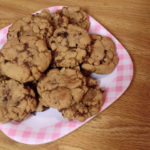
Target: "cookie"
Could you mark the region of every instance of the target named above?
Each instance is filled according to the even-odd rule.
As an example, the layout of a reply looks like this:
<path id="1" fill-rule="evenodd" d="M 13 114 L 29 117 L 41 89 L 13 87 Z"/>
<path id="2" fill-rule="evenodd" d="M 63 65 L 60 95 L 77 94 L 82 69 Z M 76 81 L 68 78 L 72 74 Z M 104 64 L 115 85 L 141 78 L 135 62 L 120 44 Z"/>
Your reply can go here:
<path id="1" fill-rule="evenodd" d="M 116 52 L 115 44 L 114 43 L 110 38 L 106 37 L 102 37 L 99 35 L 93 35 L 95 34 L 91 35 L 92 40 L 91 49 L 92 50 L 87 59 L 82 65 L 82 69 L 86 71 L 93 72 L 100 74 L 107 74 L 112 72 L 116 66 L 118 62 L 118 58 Z"/>
<path id="2" fill-rule="evenodd" d="M 52 20 L 51 21 L 54 29 L 56 29 L 62 27 L 67 27 L 68 23 L 69 25 L 69 21 L 68 17 L 67 17 L 62 14 L 62 10 L 57 10 L 56 12 L 52 14 Z"/>
<path id="3" fill-rule="evenodd" d="M 97 114 L 100 110 L 101 107 L 103 103 L 104 98 L 102 93 L 100 89 L 96 88 L 89 88 L 89 89 L 80 102 L 75 104 L 72 106 L 68 108 L 62 109 L 61 111 L 62 115 L 66 118 L 68 118 L 68 120 L 78 120 L 82 122 L 83 121 L 84 121 L 88 118 L 92 116 Z"/>
<path id="4" fill-rule="evenodd" d="M 11 78 L 23 83 L 32 81 L 37 80 L 38 80 L 44 71 L 48 68 L 51 61 L 51 53 L 47 48 L 45 41 L 38 38 L 39 37 L 31 36 L 21 36 L 20 39 L 17 38 L 10 40 L 5 44 L 0 53 L 0 72 L 4 75 Z"/>
<path id="5" fill-rule="evenodd" d="M 6 122 L 10 121 L 17 122 L 21 121 L 25 119 L 29 116 L 31 112 L 35 111 L 36 107 L 36 102 L 35 95 L 34 91 L 27 86 L 26 87 L 22 84 L 14 80 L 10 79 L 1 79 L 0 82 L 0 122 Z"/>
<path id="6" fill-rule="evenodd" d="M 90 25 L 89 18 L 88 19 L 88 14 L 86 13 L 78 7 L 66 7 L 62 8 L 61 12 L 62 16 L 66 16 L 69 20 L 70 25 L 71 24 L 75 24 L 85 29 L 86 30 L 88 30 Z"/>
<path id="7" fill-rule="evenodd" d="M 91 41 L 87 31 L 75 25 L 71 25 L 71 24 L 66 27 L 56 29 L 53 35 L 49 40 L 49 47 L 51 48 L 53 56 L 53 66 L 58 67 L 73 67 L 77 66 L 82 63 L 87 54 L 88 51 L 90 51 L 90 43 Z"/>
<path id="8" fill-rule="evenodd" d="M 51 107 L 55 108 L 59 110 L 70 107 L 72 105 L 79 102 L 87 91 L 88 89 L 86 85 L 86 78 L 82 75 L 80 71 L 72 69 L 68 69 L 62 68 L 61 70 L 55 69 L 51 69 L 47 74 L 47 75 L 40 80 L 37 86 L 37 89 L 40 96 L 40 99 L 39 99 L 43 105 L 47 107 Z"/>
<path id="9" fill-rule="evenodd" d="M 42 12 L 37 14 L 29 15 L 18 20 L 15 23 L 11 24 L 13 25 L 9 28 L 7 36 L 8 40 L 15 38 L 20 38 L 22 36 L 37 36 L 42 39 L 46 39 L 50 37 L 51 36 L 53 32 L 53 28 L 51 24 L 51 16 L 49 11 L 47 10 L 43 10 Z"/>

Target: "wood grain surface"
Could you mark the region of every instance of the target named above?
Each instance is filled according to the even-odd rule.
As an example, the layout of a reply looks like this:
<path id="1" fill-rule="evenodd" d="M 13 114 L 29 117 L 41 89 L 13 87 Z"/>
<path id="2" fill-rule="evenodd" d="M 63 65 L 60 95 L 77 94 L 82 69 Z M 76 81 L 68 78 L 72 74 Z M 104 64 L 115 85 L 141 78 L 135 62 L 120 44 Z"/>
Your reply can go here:
<path id="1" fill-rule="evenodd" d="M 77 130 L 70 134 L 54 142 L 46 144 L 34 146 L 26 145 L 15 142 L 7 137 L 0 131 L 0 150 L 150 150 L 150 0 L 59 0 L 0 0 L 0 29 L 12 23 L 15 19 L 31 13 L 43 8 L 57 5 L 80 6 L 89 12 L 89 14 L 95 18 L 117 37 L 129 52 L 134 62 L 134 76 L 132 84 L 124 94 L 110 107 L 103 112 L 98 116 Z"/>

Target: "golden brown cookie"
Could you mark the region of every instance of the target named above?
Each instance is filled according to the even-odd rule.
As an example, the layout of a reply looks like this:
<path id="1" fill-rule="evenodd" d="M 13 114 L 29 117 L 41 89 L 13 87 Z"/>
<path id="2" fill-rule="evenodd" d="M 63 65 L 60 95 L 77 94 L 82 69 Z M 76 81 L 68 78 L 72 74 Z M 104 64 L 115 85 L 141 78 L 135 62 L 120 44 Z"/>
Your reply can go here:
<path id="1" fill-rule="evenodd" d="M 47 48 L 45 41 L 38 38 L 39 37 L 31 36 L 21 36 L 20 39 L 16 38 L 17 39 L 12 39 L 7 42 L 2 49 L 0 53 L 0 69 L 2 74 L 6 76 L 16 80 L 24 83 L 27 82 L 35 80 L 38 80 L 44 71 L 48 68 L 51 61 L 51 53 Z"/>
<path id="2" fill-rule="evenodd" d="M 40 96 L 40 100 L 44 106 L 48 107 L 52 107 L 58 109 L 58 110 L 69 107 L 75 103 L 79 102 L 88 89 L 88 88 L 86 85 L 86 79 L 80 72 L 80 71 L 72 69 L 68 69 L 62 68 L 61 70 L 55 69 L 51 69 L 47 74 L 47 75 L 40 80 L 37 86 L 37 89 Z"/>
<path id="3" fill-rule="evenodd" d="M 89 18 L 88 19 L 88 14 L 83 11 L 84 10 L 80 10 L 82 9 L 78 7 L 64 7 L 61 11 L 62 16 L 66 16 L 69 20 L 70 25 L 71 24 L 75 24 L 85 29 L 86 30 L 88 30 L 90 25 Z"/>
<path id="4" fill-rule="evenodd" d="M 29 116 L 31 112 L 35 111 L 36 107 L 36 103 L 35 94 L 33 90 L 28 86 L 25 87 L 24 85 L 14 80 L 10 79 L 2 79 L 1 77 L 0 84 L 0 122 L 6 122 L 10 121 L 17 122 L 21 121 L 25 119 Z"/>
<path id="5" fill-rule="evenodd" d="M 68 108 L 63 109 L 61 110 L 62 114 L 65 118 L 68 118 L 68 120 L 75 120 L 84 121 L 88 118 L 92 116 L 97 114 L 100 110 L 101 107 L 103 103 L 103 99 L 104 99 L 103 95 L 100 89 L 96 88 L 89 88 L 89 89 L 80 102 L 75 104 L 72 106 Z"/>
<path id="6" fill-rule="evenodd" d="M 110 38 L 106 37 L 102 37 L 99 35 L 93 35 L 95 34 L 91 35 L 92 41 L 91 50 L 92 50 L 87 59 L 82 65 L 82 69 L 83 69 L 90 72 L 94 72 L 100 74 L 106 74 L 111 73 L 114 69 L 118 62 L 118 58 L 116 52 L 115 44 L 114 43 Z"/>
<path id="7" fill-rule="evenodd" d="M 56 12 L 52 14 L 52 20 L 51 21 L 53 25 L 53 28 L 56 29 L 62 27 L 67 27 L 68 23 L 69 25 L 69 21 L 68 17 L 67 17 L 62 14 L 62 10 L 57 10 Z"/>
<path id="8" fill-rule="evenodd" d="M 53 35 L 49 40 L 49 45 L 52 51 L 53 57 L 53 64 L 51 65 L 58 67 L 73 67 L 77 66 L 82 63 L 87 54 L 87 53 L 90 49 L 90 43 L 91 41 L 87 31 L 75 25 L 71 25 L 71 24 L 66 27 L 56 29 Z"/>
<path id="9" fill-rule="evenodd" d="M 8 40 L 15 38 L 20 38 L 22 36 L 37 36 L 42 39 L 46 39 L 50 37 L 51 36 L 53 32 L 53 28 L 51 24 L 51 16 L 49 11 L 48 10 L 44 10 L 40 13 L 34 14 L 33 15 L 29 15 L 20 19 L 13 23 L 11 27 L 9 28 L 7 38 L 8 36 Z"/>

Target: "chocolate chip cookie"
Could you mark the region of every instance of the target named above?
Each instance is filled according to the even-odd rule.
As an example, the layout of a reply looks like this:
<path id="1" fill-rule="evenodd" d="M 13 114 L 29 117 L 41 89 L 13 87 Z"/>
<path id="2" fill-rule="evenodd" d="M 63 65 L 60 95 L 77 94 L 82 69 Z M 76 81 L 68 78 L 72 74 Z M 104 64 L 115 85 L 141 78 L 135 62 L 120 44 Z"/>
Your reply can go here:
<path id="1" fill-rule="evenodd" d="M 45 41 L 38 38 L 39 37 L 31 36 L 21 36 L 20 39 L 17 38 L 9 40 L 4 46 L 1 51 L 0 54 L 0 72 L 4 75 L 11 78 L 23 83 L 31 81 L 38 80 L 44 71 L 48 68 L 51 61 L 51 53 L 47 48 Z"/>
<path id="2" fill-rule="evenodd" d="M 29 116 L 31 112 L 35 111 L 36 107 L 36 103 L 35 94 L 33 90 L 28 86 L 25 87 L 24 85 L 12 79 L 7 79 L 0 77 L 1 78 L 0 81 L 0 122 L 6 122 L 10 121 L 17 122 L 21 121 L 25 119 Z"/>
<path id="3" fill-rule="evenodd" d="M 40 80 L 37 86 L 37 89 L 40 96 L 40 100 L 44 106 L 51 107 L 55 108 L 59 110 L 70 107 L 72 105 L 79 102 L 87 91 L 88 89 L 88 87 L 86 85 L 86 78 L 82 75 L 80 71 L 72 69 L 68 69 L 62 68 L 61 70 L 55 69 L 51 69 L 47 74 L 47 75 Z"/>
<path id="4" fill-rule="evenodd" d="M 18 20 L 14 23 L 12 25 L 9 29 L 7 34 L 8 40 L 15 38 L 19 38 L 24 35 L 31 36 L 37 36 L 42 39 L 46 39 L 50 37 L 51 36 L 53 32 L 53 28 L 51 24 L 51 16 L 49 11 L 47 10 L 43 10 L 42 12 L 37 14 L 29 15 Z"/>
<path id="5" fill-rule="evenodd" d="M 69 20 L 70 25 L 71 24 L 75 24 L 85 29 L 86 30 L 88 30 L 90 25 L 89 18 L 88 19 L 88 14 L 86 13 L 82 10 L 80 9 L 82 8 L 76 7 L 64 7 L 61 11 L 62 16 L 66 16 Z"/>
<path id="6" fill-rule="evenodd" d="M 118 58 L 117 56 L 114 42 L 109 38 L 107 37 L 102 37 L 99 35 L 91 35 L 92 40 L 91 49 L 92 50 L 87 59 L 82 65 L 82 69 L 83 69 L 90 72 L 94 72 L 100 74 L 106 74 L 111 73 L 114 69 L 118 62 Z"/>
<path id="7" fill-rule="evenodd" d="M 103 103 L 104 98 L 102 93 L 100 89 L 96 88 L 89 88 L 87 92 L 79 103 L 75 103 L 75 104 L 67 108 L 61 110 L 62 114 L 65 118 L 68 118 L 68 120 L 75 120 L 84 121 L 91 116 L 92 116 L 98 113 L 99 112 L 101 107 Z"/>
<path id="8" fill-rule="evenodd" d="M 87 31 L 79 27 L 79 26 L 69 24 L 67 27 L 61 28 L 56 29 L 53 35 L 49 40 L 49 47 L 51 48 L 53 56 L 53 66 L 58 67 L 73 67 L 77 66 L 82 63 L 87 54 L 88 51 L 90 51 L 90 44 L 91 40 L 89 36 Z"/>

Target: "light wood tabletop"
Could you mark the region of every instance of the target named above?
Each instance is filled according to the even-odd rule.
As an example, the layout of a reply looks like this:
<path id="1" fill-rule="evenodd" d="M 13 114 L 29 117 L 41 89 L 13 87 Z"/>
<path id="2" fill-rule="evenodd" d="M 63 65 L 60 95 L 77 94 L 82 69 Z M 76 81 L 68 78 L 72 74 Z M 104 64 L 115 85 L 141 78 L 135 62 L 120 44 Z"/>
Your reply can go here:
<path id="1" fill-rule="evenodd" d="M 54 142 L 46 144 L 33 146 L 18 143 L 10 139 L 1 132 L 0 133 L 0 150 L 150 150 L 150 0 L 62 0 L 24 0 L 0 0 L 0 29 L 12 23 L 16 19 L 36 11 L 43 8 L 59 5 L 72 6 L 80 6 L 107 28 L 111 33 L 115 35 L 128 51 L 131 56 L 134 63 L 134 77 L 132 83 L 126 92 L 112 105 L 96 117 L 83 126 L 72 133 Z"/>

